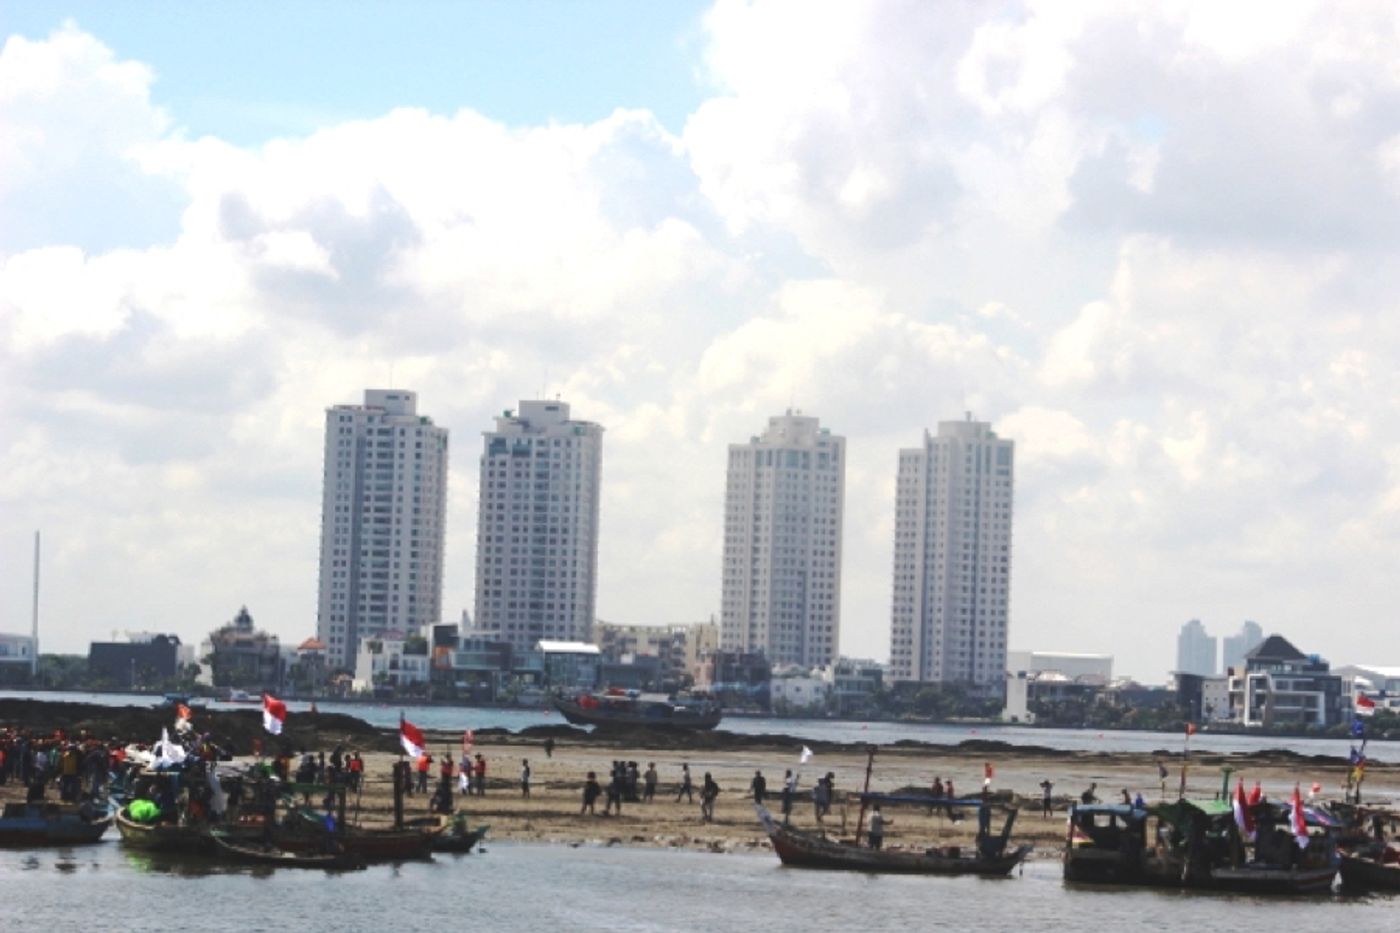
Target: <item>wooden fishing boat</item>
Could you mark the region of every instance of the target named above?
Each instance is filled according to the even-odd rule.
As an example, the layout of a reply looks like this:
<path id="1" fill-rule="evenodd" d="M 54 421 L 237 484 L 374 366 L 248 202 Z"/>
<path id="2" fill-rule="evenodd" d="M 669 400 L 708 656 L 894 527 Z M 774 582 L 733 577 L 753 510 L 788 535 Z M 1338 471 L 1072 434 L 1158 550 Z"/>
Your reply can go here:
<path id="1" fill-rule="evenodd" d="M 484 824 L 472 829 L 464 829 L 458 831 L 451 827 L 445 828 L 441 831 L 431 834 L 430 839 L 431 850 L 436 853 L 454 853 L 461 854 L 470 853 L 486 836 L 489 826 Z"/>
<path id="2" fill-rule="evenodd" d="M 221 858 L 244 863 L 275 867 L 332 870 L 351 870 L 365 867 L 363 862 L 345 853 L 323 853 L 297 852 L 242 839 L 217 829 L 211 831 L 209 835 L 215 846 L 214 853 Z"/>
<path id="3" fill-rule="evenodd" d="M 803 868 L 915 874 L 1005 876 L 1024 860 L 1032 849 L 1029 844 L 1007 849 L 1006 842 L 1016 811 L 1011 810 L 1002 834 L 984 838 L 979 845 L 968 848 L 953 846 L 918 850 L 908 849 L 876 849 L 782 826 L 772 816 L 766 808 L 756 804 L 757 814 L 769 836 L 775 852 L 784 865 Z M 957 801 L 961 806 L 977 806 L 977 801 Z"/>
<path id="4" fill-rule="evenodd" d="M 367 863 L 405 861 L 431 858 L 433 833 L 416 827 L 373 829 L 354 826 L 346 826 L 342 823 L 336 839 L 347 854 Z M 297 818 L 288 817 L 278 829 L 274 840 L 279 847 L 298 852 L 316 852 L 323 848 L 327 834 L 322 816 L 298 807 L 294 812 Z"/>
<path id="5" fill-rule="evenodd" d="M 1340 874 L 1344 887 L 1353 890 L 1388 891 L 1400 891 L 1400 850 L 1393 845 L 1367 851 L 1355 851 L 1341 854 Z"/>
<path id="6" fill-rule="evenodd" d="M 1149 871 L 1146 859 L 1146 827 L 1149 814 L 1147 810 L 1125 804 L 1089 804 L 1076 806 L 1071 810 L 1063 859 L 1063 876 L 1066 881 L 1102 884 L 1149 884 L 1161 880 L 1162 874 Z"/>
<path id="7" fill-rule="evenodd" d="M 1328 807 L 1339 818 L 1342 828 L 1338 843 L 1340 851 L 1340 873 L 1343 886 L 1352 891 L 1400 891 L 1400 812 L 1384 807 L 1364 807 L 1358 804 L 1334 803 Z"/>
<path id="8" fill-rule="evenodd" d="M 610 690 L 573 696 L 556 695 L 551 698 L 554 706 L 569 723 L 576 725 L 590 725 L 600 729 L 641 728 L 678 731 L 701 731 L 715 728 L 723 718 L 720 704 L 715 700 L 640 693 L 633 691 Z"/>
<path id="9" fill-rule="evenodd" d="M 113 821 L 109 813 L 86 812 L 79 806 L 37 802 L 33 803 L 13 802 L 5 805 L 0 817 L 0 846 L 32 846 L 85 844 L 98 842 Z"/>
<path id="10" fill-rule="evenodd" d="M 114 819 L 124 845 L 145 851 L 190 854 L 208 854 L 214 847 L 206 826 L 171 822 L 141 822 L 130 817 L 129 804 L 121 807 L 115 814 Z"/>

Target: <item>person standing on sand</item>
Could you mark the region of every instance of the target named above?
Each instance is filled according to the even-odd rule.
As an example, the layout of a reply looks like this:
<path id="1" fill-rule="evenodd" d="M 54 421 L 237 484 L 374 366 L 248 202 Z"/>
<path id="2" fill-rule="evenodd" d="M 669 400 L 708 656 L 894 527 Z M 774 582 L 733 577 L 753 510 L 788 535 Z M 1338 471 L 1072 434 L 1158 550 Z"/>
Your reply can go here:
<path id="1" fill-rule="evenodd" d="M 547 737 L 544 742 L 543 745 L 547 758 L 552 758 L 552 753 L 554 749 L 555 745 L 554 739 L 551 737 Z"/>
<path id="2" fill-rule="evenodd" d="M 1048 778 L 1039 783 L 1043 793 L 1042 812 L 1043 817 L 1051 817 L 1053 813 L 1052 798 L 1053 784 Z"/>
<path id="3" fill-rule="evenodd" d="M 790 819 L 797 788 L 797 776 L 789 769 L 785 771 L 781 800 L 781 807 L 784 826 L 790 825 Z"/>
<path id="4" fill-rule="evenodd" d="M 766 780 L 762 774 L 761 770 L 756 770 L 750 786 L 754 803 L 761 806 L 765 801 L 766 787 Z"/>
<path id="5" fill-rule="evenodd" d="M 459 770 L 458 782 L 461 793 L 465 796 L 470 795 L 472 791 L 472 778 L 474 766 L 470 751 L 463 750 L 458 764 Z"/>
<path id="6" fill-rule="evenodd" d="M 1080 795 L 1081 803 L 1085 805 L 1089 805 L 1098 801 L 1096 794 L 1097 782 L 1091 782 L 1091 785 Z"/>
<path id="7" fill-rule="evenodd" d="M 531 769 L 528 759 L 522 759 L 521 778 L 520 777 L 521 785 L 522 797 L 527 800 L 530 796 L 530 787 Z"/>
<path id="8" fill-rule="evenodd" d="M 1167 766 L 1160 759 L 1155 763 L 1157 764 L 1160 787 L 1160 799 L 1166 800 L 1166 785 L 1169 772 Z"/>
<path id="9" fill-rule="evenodd" d="M 428 782 L 431 765 L 433 760 L 432 756 L 425 752 L 418 759 L 416 764 L 417 778 L 416 793 L 428 793 Z"/>
<path id="10" fill-rule="evenodd" d="M 654 762 L 650 762 L 643 778 L 644 791 L 643 796 L 643 801 L 649 803 L 653 801 L 658 780 L 658 776 Z"/>
<path id="11" fill-rule="evenodd" d="M 701 793 L 701 814 L 703 822 L 713 822 L 715 801 L 720 792 L 719 786 L 713 779 L 711 773 L 705 772 Z"/>
<path id="12" fill-rule="evenodd" d="M 476 796 L 485 796 L 485 790 L 487 766 L 486 760 L 480 752 L 475 755 Z"/>
<path id="13" fill-rule="evenodd" d="M 959 823 L 962 819 L 961 812 L 954 807 L 953 802 L 956 798 L 956 792 L 951 778 L 945 783 L 945 791 L 944 795 L 948 802 L 946 806 L 946 813 L 952 823 Z"/>
<path id="14" fill-rule="evenodd" d="M 595 804 L 601 793 L 601 787 L 597 781 L 596 772 L 589 771 L 583 790 L 583 803 L 579 814 L 590 813 L 596 816 Z"/>
<path id="15" fill-rule="evenodd" d="M 818 780 L 813 792 L 814 814 L 817 823 L 822 826 L 824 816 L 830 811 L 833 773 L 829 773 Z"/>
<path id="16" fill-rule="evenodd" d="M 681 784 L 675 800 L 679 802 L 682 796 L 686 797 L 688 803 L 693 803 L 693 788 L 691 776 L 688 763 L 683 763 Z"/>

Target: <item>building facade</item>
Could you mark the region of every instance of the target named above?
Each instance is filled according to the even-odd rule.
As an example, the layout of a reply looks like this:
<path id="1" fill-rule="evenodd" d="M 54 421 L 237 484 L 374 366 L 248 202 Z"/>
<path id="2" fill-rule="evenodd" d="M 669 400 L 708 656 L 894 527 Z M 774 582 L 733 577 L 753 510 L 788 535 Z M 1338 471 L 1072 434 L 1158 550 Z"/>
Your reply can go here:
<path id="1" fill-rule="evenodd" d="M 317 638 L 328 646 L 327 662 L 335 668 L 354 671 L 360 640 L 391 630 L 414 632 L 440 620 L 449 432 L 417 413 L 417 393 L 404 390 L 365 390 L 364 405 L 336 405 L 326 411 L 318 621 Z"/>
<path id="2" fill-rule="evenodd" d="M 1228 677 L 1228 695 L 1231 721 L 1247 726 L 1301 725 L 1328 726 L 1342 722 L 1350 706 L 1350 698 L 1342 695 L 1342 678 L 1331 671 L 1328 663 L 1316 655 L 1305 655 L 1283 637 L 1272 634 L 1246 655 L 1243 667 Z"/>
<path id="3" fill-rule="evenodd" d="M 925 432 L 922 447 L 900 450 L 897 480 L 891 627 L 891 679 L 896 681 L 959 682 L 1000 690 L 1006 678 L 1014 477 L 1014 441 L 997 437 L 989 423 L 972 421 L 970 414 L 965 421 L 939 422 L 937 436 Z"/>
<path id="4" fill-rule="evenodd" d="M 509 409 L 496 419 L 495 431 L 485 432 L 481 461 L 474 634 L 509 642 L 518 651 L 529 651 L 541 640 L 589 641 L 595 614 L 598 549 L 602 426 L 570 418 L 570 405 L 557 401 L 521 401 L 518 413 Z"/>
<path id="5" fill-rule="evenodd" d="M 1217 638 L 1208 635 L 1202 623 L 1197 619 L 1193 619 L 1182 625 L 1177 642 L 1177 664 L 1176 668 L 1177 672 L 1208 676 L 1215 675 L 1219 670 L 1217 663 Z"/>
<path id="6" fill-rule="evenodd" d="M 770 662 L 820 668 L 838 657 L 845 456 L 845 440 L 819 425 L 819 419 L 791 411 L 770 419 L 765 432 L 746 443 L 729 445 L 722 572 L 721 648 L 729 652 L 765 654 Z"/>

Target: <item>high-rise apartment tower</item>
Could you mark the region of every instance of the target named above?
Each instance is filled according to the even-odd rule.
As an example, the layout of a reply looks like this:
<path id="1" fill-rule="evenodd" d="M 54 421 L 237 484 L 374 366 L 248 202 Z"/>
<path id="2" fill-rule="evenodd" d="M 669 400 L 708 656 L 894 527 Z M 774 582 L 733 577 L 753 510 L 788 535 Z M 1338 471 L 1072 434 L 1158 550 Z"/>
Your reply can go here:
<path id="1" fill-rule="evenodd" d="M 763 652 L 772 662 L 818 667 L 836 660 L 839 648 L 840 594 L 845 456 L 845 440 L 820 427 L 819 420 L 790 410 L 784 415 L 771 418 L 763 435 L 729 447 L 722 575 L 721 645 L 726 651 Z"/>
<path id="2" fill-rule="evenodd" d="M 1208 635 L 1204 626 L 1198 619 L 1191 619 L 1181 627 L 1178 637 L 1176 670 L 1180 672 L 1208 676 L 1216 674 L 1219 669 L 1217 660 L 1218 640 L 1214 637 Z"/>
<path id="3" fill-rule="evenodd" d="M 391 629 L 414 633 L 440 620 L 447 471 L 448 431 L 417 413 L 416 393 L 404 390 L 365 390 L 364 405 L 336 405 L 326 411 L 318 621 L 318 637 L 326 644 L 331 665 L 353 669 L 359 640 Z"/>
<path id="4" fill-rule="evenodd" d="M 506 640 L 519 650 L 531 650 L 540 639 L 590 641 L 595 612 L 598 547 L 602 427 L 595 423 L 571 420 L 569 405 L 559 401 L 521 401 L 518 413 L 507 409 L 496 421 L 496 430 L 487 432 L 481 462 L 476 577 L 475 632 Z"/>
<path id="5" fill-rule="evenodd" d="M 997 437 L 988 423 L 972 421 L 970 413 L 965 421 L 940 422 L 936 437 L 925 431 L 922 447 L 900 450 L 897 477 L 891 639 L 891 675 L 894 680 L 967 683 L 998 688 L 1005 679 L 1009 609 L 1014 473 L 1014 443 Z"/>

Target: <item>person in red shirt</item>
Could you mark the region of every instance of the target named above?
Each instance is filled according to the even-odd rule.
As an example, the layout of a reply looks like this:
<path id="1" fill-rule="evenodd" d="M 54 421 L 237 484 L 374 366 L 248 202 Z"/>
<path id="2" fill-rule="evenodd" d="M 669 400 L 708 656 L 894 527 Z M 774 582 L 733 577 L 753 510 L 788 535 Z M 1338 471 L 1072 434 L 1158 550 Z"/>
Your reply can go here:
<path id="1" fill-rule="evenodd" d="M 486 762 L 482 754 L 478 753 L 475 757 L 475 762 L 476 792 L 478 796 L 484 796 L 485 790 L 485 783 L 487 767 Z"/>
<path id="2" fill-rule="evenodd" d="M 431 755 L 425 753 L 417 760 L 417 784 L 416 791 L 420 793 L 428 793 L 428 782 L 431 765 L 433 760 Z"/>

